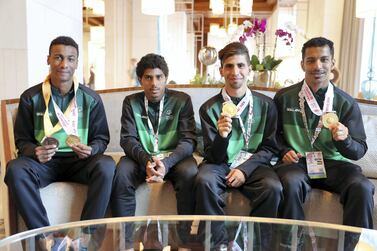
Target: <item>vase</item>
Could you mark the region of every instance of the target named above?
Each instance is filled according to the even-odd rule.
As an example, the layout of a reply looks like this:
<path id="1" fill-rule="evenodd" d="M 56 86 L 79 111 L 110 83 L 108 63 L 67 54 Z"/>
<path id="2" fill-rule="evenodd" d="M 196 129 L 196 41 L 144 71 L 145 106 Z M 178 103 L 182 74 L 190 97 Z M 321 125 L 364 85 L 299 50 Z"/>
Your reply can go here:
<path id="1" fill-rule="evenodd" d="M 276 72 L 276 71 L 267 70 L 265 71 L 253 71 L 254 74 L 253 79 L 253 85 L 257 86 L 266 87 L 273 87 L 275 86 Z"/>
<path id="2" fill-rule="evenodd" d="M 373 100 L 377 95 L 377 80 L 375 80 L 371 78 L 367 79 L 369 80 L 364 80 L 361 84 L 361 91 L 364 99 Z"/>

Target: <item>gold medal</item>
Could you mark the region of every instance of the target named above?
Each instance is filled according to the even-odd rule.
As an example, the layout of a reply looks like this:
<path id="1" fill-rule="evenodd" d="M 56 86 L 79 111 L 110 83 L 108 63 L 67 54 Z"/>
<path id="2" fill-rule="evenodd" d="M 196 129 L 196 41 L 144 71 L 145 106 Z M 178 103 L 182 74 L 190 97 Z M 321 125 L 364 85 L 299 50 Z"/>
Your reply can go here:
<path id="1" fill-rule="evenodd" d="M 41 144 L 44 146 L 49 145 L 55 145 L 57 147 L 59 146 L 59 142 L 56 138 L 52 137 L 46 137 L 42 140 Z"/>
<path id="2" fill-rule="evenodd" d="M 74 135 L 69 135 L 66 139 L 66 141 L 65 141 L 68 146 L 76 145 L 76 144 L 80 143 L 80 138 L 78 136 Z"/>
<path id="3" fill-rule="evenodd" d="M 232 117 L 236 116 L 237 112 L 237 106 L 233 103 L 228 101 L 223 103 L 222 112 L 229 115 L 231 117 Z"/>
<path id="4" fill-rule="evenodd" d="M 333 124 L 337 123 L 339 121 L 338 117 L 335 113 L 331 112 L 329 113 L 327 113 L 322 116 L 323 126 L 326 128 L 328 128 Z"/>

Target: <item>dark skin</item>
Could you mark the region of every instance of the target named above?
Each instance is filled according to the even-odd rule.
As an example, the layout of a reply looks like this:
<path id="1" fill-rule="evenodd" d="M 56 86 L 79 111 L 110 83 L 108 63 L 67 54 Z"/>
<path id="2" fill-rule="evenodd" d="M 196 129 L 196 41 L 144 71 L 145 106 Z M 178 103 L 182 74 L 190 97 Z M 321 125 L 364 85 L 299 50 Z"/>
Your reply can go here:
<path id="1" fill-rule="evenodd" d="M 149 102 L 159 102 L 162 98 L 165 93 L 166 79 L 167 79 L 165 75 L 160 68 L 156 68 L 152 69 L 147 67 L 144 72 L 142 77 L 139 80 L 143 88 L 145 94 Z M 156 157 L 152 157 L 151 161 L 147 161 L 146 170 L 147 175 L 146 180 L 147 183 L 159 183 L 163 182 L 163 179 L 166 173 L 166 169 L 162 161 Z"/>
<path id="2" fill-rule="evenodd" d="M 50 67 L 50 83 L 59 90 L 59 92 L 63 95 L 67 94 L 72 87 L 73 83 L 73 77 L 74 73 L 77 68 L 78 64 L 78 53 L 75 47 L 71 46 L 61 45 L 53 45 L 50 53 L 47 58 L 47 62 Z M 44 163 L 50 160 L 55 154 L 58 149 L 56 145 L 52 144 L 53 145 L 45 145 L 39 146 L 35 148 L 35 155 L 40 163 Z M 91 154 L 92 149 L 91 147 L 81 143 L 79 143 L 74 145 L 70 145 L 73 151 L 77 154 L 80 159 L 88 158 Z"/>
<path id="3" fill-rule="evenodd" d="M 305 50 L 305 54 L 303 59 L 301 63 L 302 68 L 305 73 L 305 80 L 308 85 L 315 94 L 320 88 L 326 88 L 330 80 L 331 72 L 334 68 L 335 61 L 331 54 L 330 49 L 327 45 L 323 47 L 310 47 Z M 330 125 L 329 130 L 331 131 L 333 139 L 336 141 L 342 141 L 347 138 L 349 133 L 348 128 L 338 121 L 337 123 Z M 285 163 L 296 163 L 304 156 L 300 153 L 297 153 L 293 150 L 289 150 L 283 157 L 282 161 Z"/>

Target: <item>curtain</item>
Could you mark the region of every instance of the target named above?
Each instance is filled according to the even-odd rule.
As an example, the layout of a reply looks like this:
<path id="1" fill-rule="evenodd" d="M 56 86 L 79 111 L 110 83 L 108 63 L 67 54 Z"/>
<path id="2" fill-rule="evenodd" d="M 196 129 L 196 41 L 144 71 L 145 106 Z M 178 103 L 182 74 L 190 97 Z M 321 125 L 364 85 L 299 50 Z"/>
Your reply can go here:
<path id="1" fill-rule="evenodd" d="M 358 95 L 360 83 L 360 72 L 362 51 L 361 50 L 362 46 L 363 32 L 364 20 L 356 18 L 355 14 L 356 6 L 356 0 L 345 0 L 342 28 L 342 33 L 339 62 L 340 77 L 339 86 L 342 89 L 352 96 L 356 97 Z"/>

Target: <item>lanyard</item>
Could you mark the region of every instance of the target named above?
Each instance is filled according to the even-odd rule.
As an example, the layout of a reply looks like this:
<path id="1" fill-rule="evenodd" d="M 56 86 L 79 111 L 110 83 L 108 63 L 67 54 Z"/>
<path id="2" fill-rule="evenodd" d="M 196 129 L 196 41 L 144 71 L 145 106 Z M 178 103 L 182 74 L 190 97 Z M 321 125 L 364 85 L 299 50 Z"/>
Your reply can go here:
<path id="1" fill-rule="evenodd" d="M 246 149 L 247 149 L 251 135 L 251 127 L 253 115 L 253 99 L 251 91 L 247 88 L 246 94 L 245 95 L 242 99 L 237 106 L 237 112 L 236 116 L 238 117 L 243 136 L 245 141 Z M 241 114 L 245 109 L 249 104 L 249 109 L 247 119 L 247 132 L 246 130 L 243 123 L 241 116 Z M 231 99 L 227 93 L 226 92 L 225 88 L 223 88 L 221 93 L 223 98 L 226 102 L 231 102 L 233 103 Z"/>
<path id="2" fill-rule="evenodd" d="M 148 110 L 148 104 L 149 102 L 146 96 L 144 96 L 144 103 L 148 124 L 149 129 L 152 134 L 154 139 L 153 142 L 153 149 L 154 153 L 157 153 L 159 151 L 158 146 L 158 141 L 159 127 L 162 115 L 164 103 L 164 97 L 165 97 L 164 95 L 160 101 L 159 108 L 158 122 L 156 132 L 154 130 L 151 121 L 149 117 Z"/>
<path id="3" fill-rule="evenodd" d="M 77 81 L 74 80 L 74 96 L 66 110 L 64 114 L 55 102 L 51 94 L 51 84 L 48 75 L 42 85 L 42 91 L 45 104 L 46 108 L 43 119 L 44 127 L 44 132 L 46 136 L 50 136 L 56 132 L 63 128 L 67 135 L 78 135 L 77 131 L 78 117 L 78 111 L 76 99 L 76 93 L 79 86 Z M 56 115 L 59 121 L 55 126 L 53 126 L 49 115 L 49 103 L 50 99 L 52 100 L 55 112 Z"/>
<path id="4" fill-rule="evenodd" d="M 323 126 L 322 115 L 327 112 L 331 112 L 333 106 L 334 88 L 331 83 L 328 84 L 328 88 L 326 92 L 323 106 L 323 110 L 321 110 L 312 92 L 306 82 L 304 81 L 303 85 L 299 94 L 299 101 L 300 111 L 302 115 L 303 122 L 307 133 L 307 135 L 310 141 L 311 145 L 313 145 L 315 141 L 318 137 L 321 130 Z M 304 105 L 305 101 L 306 100 L 311 111 L 317 116 L 321 116 L 317 126 L 314 133 L 313 137 L 310 137 L 311 133 L 310 134 Z"/>

